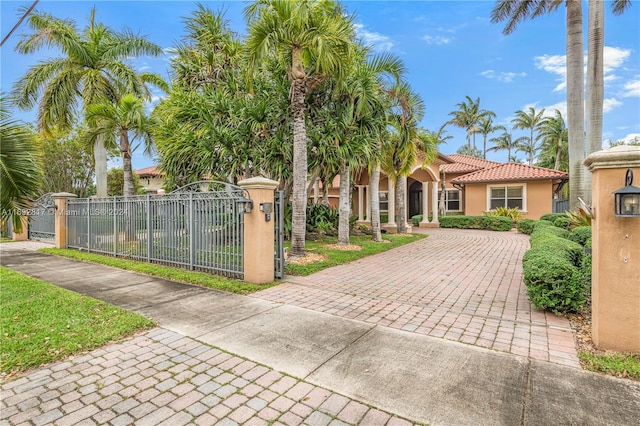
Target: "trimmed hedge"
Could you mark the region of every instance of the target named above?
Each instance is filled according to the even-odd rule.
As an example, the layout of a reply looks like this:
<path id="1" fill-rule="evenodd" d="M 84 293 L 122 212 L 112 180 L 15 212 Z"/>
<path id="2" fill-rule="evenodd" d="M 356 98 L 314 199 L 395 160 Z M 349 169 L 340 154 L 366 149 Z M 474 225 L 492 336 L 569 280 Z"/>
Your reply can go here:
<path id="1" fill-rule="evenodd" d="M 530 238 L 531 249 L 526 252 L 523 259 L 523 273 L 529 299 L 536 308 L 556 312 L 576 312 L 586 303 L 591 273 L 590 266 L 590 259 L 585 259 L 582 246 L 576 242 L 569 240 L 571 233 L 567 230 L 555 227 L 540 220 L 535 226 Z"/>
<path id="2" fill-rule="evenodd" d="M 545 214 L 540 217 L 540 220 L 544 220 L 549 221 L 553 223 L 555 219 L 560 218 L 562 217 L 567 218 L 567 215 L 564 213 L 547 213 L 549 214 Z"/>
<path id="3" fill-rule="evenodd" d="M 411 219 L 413 226 L 418 227 L 423 218 L 423 215 L 421 214 L 417 215 L 415 215 L 411 217 Z M 429 215 L 428 218 L 429 221 L 433 220 L 432 219 L 431 215 Z"/>
<path id="4" fill-rule="evenodd" d="M 506 217 L 478 216 L 444 216 L 439 218 L 440 228 L 447 228 L 470 229 L 485 229 L 497 231 L 510 231 L 513 225 L 512 220 Z"/>
<path id="5" fill-rule="evenodd" d="M 578 227 L 575 227 L 571 232 L 568 238 L 573 241 L 584 246 L 586 246 L 588 240 L 590 240 L 592 235 L 592 230 L 590 226 L 582 226 Z"/>
<path id="6" fill-rule="evenodd" d="M 567 229 L 571 226 L 571 223 L 568 217 L 566 215 L 563 217 L 559 217 L 554 219 L 553 221 L 553 225 L 560 228 Z"/>
<path id="7" fill-rule="evenodd" d="M 518 232 L 529 235 L 534 231 L 535 226 L 537 222 L 536 220 L 528 219 L 522 219 L 517 223 L 517 228 Z"/>

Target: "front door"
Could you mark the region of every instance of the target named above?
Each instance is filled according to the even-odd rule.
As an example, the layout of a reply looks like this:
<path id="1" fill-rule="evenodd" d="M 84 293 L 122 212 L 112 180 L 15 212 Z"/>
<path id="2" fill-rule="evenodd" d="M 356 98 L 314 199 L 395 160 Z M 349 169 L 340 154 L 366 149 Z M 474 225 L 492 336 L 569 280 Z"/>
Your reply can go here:
<path id="1" fill-rule="evenodd" d="M 416 215 L 422 214 L 422 199 L 423 195 L 422 190 L 422 183 L 417 181 L 413 181 L 409 187 L 409 219 Z"/>

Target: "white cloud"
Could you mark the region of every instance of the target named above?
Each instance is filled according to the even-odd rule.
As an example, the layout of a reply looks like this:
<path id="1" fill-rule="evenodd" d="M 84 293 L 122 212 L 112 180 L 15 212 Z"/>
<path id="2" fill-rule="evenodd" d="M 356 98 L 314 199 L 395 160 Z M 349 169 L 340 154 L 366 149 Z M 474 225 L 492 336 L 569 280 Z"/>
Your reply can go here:
<path id="1" fill-rule="evenodd" d="M 606 113 L 617 107 L 622 105 L 622 102 L 621 102 L 614 98 L 603 99 L 603 113 Z"/>
<path id="2" fill-rule="evenodd" d="M 363 24 L 355 24 L 354 26 L 357 34 L 362 40 L 364 44 L 372 46 L 374 50 L 379 51 L 389 51 L 393 48 L 394 44 L 390 37 L 384 35 L 379 33 L 370 31 L 366 29 Z"/>
<path id="3" fill-rule="evenodd" d="M 553 92 L 565 90 L 566 86 L 566 55 L 546 55 L 534 57 L 534 63 L 537 68 L 559 76 L 557 80 L 560 83 L 554 88 Z M 623 49 L 609 46 L 605 46 L 603 52 L 604 64 L 603 62 L 604 82 L 610 82 L 618 78 L 613 72 L 619 69 L 628 58 L 632 52 L 628 49 Z M 584 60 L 585 68 L 587 65 L 588 57 L 585 55 Z M 585 77 L 586 75 L 586 67 L 585 69 Z"/>
<path id="4" fill-rule="evenodd" d="M 555 110 L 559 110 L 566 122 L 567 118 L 567 101 L 563 101 L 543 107 L 544 109 L 543 117 L 555 117 Z M 524 107 L 523 110 L 527 110 Z M 535 107 L 535 105 L 530 105 Z M 536 109 L 538 110 L 542 108 Z M 528 106 L 525 107 L 528 108 Z"/>
<path id="5" fill-rule="evenodd" d="M 620 139 L 616 139 L 615 142 L 619 141 L 623 141 L 625 144 L 629 144 L 632 142 L 636 142 L 640 141 L 640 133 L 630 133 Z M 604 147 L 609 148 L 612 141 L 613 140 L 609 139 L 605 142 L 607 143 Z"/>
<path id="6" fill-rule="evenodd" d="M 453 37 L 447 37 L 438 35 L 434 36 L 429 35 L 426 35 L 421 38 L 428 43 L 426 44 L 435 45 L 445 45 L 450 43 L 453 39 Z"/>
<path id="7" fill-rule="evenodd" d="M 491 69 L 490 70 L 486 70 L 480 73 L 483 76 L 490 79 L 494 79 L 503 82 L 508 83 L 512 81 L 517 77 L 525 77 L 527 74 L 524 72 L 517 73 L 513 72 L 503 72 L 497 73 Z"/>
<path id="8" fill-rule="evenodd" d="M 628 82 L 624 85 L 625 93 L 622 95 L 625 97 L 640 97 L 640 79 L 637 80 Z"/>

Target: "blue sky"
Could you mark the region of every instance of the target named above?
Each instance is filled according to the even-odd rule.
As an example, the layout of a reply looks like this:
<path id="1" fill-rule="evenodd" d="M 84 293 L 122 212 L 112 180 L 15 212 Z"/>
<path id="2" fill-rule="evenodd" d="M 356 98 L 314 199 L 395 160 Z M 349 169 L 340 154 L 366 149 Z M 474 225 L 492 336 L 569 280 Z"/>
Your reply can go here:
<path id="1" fill-rule="evenodd" d="M 490 23 L 489 16 L 495 1 L 349 1 L 343 2 L 350 13 L 355 13 L 359 37 L 379 51 L 391 51 L 403 59 L 409 71 L 408 80 L 425 101 L 426 111 L 422 124 L 427 129 L 435 130 L 450 118 L 449 113 L 468 96 L 481 98 L 481 107 L 496 112 L 496 122 L 509 128 L 514 111 L 532 106 L 545 109 L 550 116 L 558 107 L 566 118 L 565 57 L 565 12 L 563 6 L 553 14 L 524 23 L 510 36 L 502 35 L 502 25 Z M 630 9 L 623 16 L 613 16 L 607 1 L 605 23 L 605 107 L 603 131 L 604 140 L 617 140 L 640 135 L 640 3 L 634 0 Z M 79 28 L 85 27 L 91 6 L 96 5 L 98 20 L 117 30 L 128 28 L 166 49 L 175 46 L 184 32 L 183 19 L 196 9 L 195 1 L 53 1 L 41 0 L 36 9 L 74 20 Z M 7 93 L 14 82 L 39 60 L 57 54 L 52 52 L 24 56 L 14 52 L 15 45 L 27 28 L 24 24 L 1 49 L 1 89 Z M 246 34 L 246 26 L 242 16 L 243 2 L 201 1 L 210 8 L 226 10 L 226 17 L 239 34 Z M 30 1 L 1 1 L 1 37 L 6 35 L 19 17 L 21 7 L 31 5 Z M 134 62 L 138 69 L 169 75 L 169 54 L 162 58 L 138 58 Z M 450 126 L 447 132 L 454 138 L 441 148 L 444 154 L 454 153 L 465 141 L 464 131 Z M 135 170 L 154 164 L 153 159 L 136 152 L 132 161 Z M 488 159 L 506 162 L 506 152 L 490 153 Z M 16 112 L 17 116 L 26 121 L 34 120 L 35 112 Z M 515 130 L 513 136 L 525 135 L 522 131 Z M 479 135 L 476 140 L 481 146 L 483 138 Z M 584 3 L 586 32 L 586 1 Z"/>

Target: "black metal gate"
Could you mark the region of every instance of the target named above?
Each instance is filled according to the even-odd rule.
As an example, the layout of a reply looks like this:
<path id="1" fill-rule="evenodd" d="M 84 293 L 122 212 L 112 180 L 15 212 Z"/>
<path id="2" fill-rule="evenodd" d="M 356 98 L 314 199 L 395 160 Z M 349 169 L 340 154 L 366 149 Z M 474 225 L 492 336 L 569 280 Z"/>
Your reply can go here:
<path id="1" fill-rule="evenodd" d="M 29 240 L 38 240 L 53 241 L 55 238 L 55 205 L 52 197 L 53 193 L 47 193 L 34 202 L 33 208 L 29 213 L 28 236 Z"/>
<path id="2" fill-rule="evenodd" d="M 284 255 L 284 203 L 285 203 L 283 191 L 276 191 L 275 194 L 274 212 L 275 232 L 275 257 L 274 274 L 275 278 L 282 279 L 284 275 L 285 260 Z"/>

